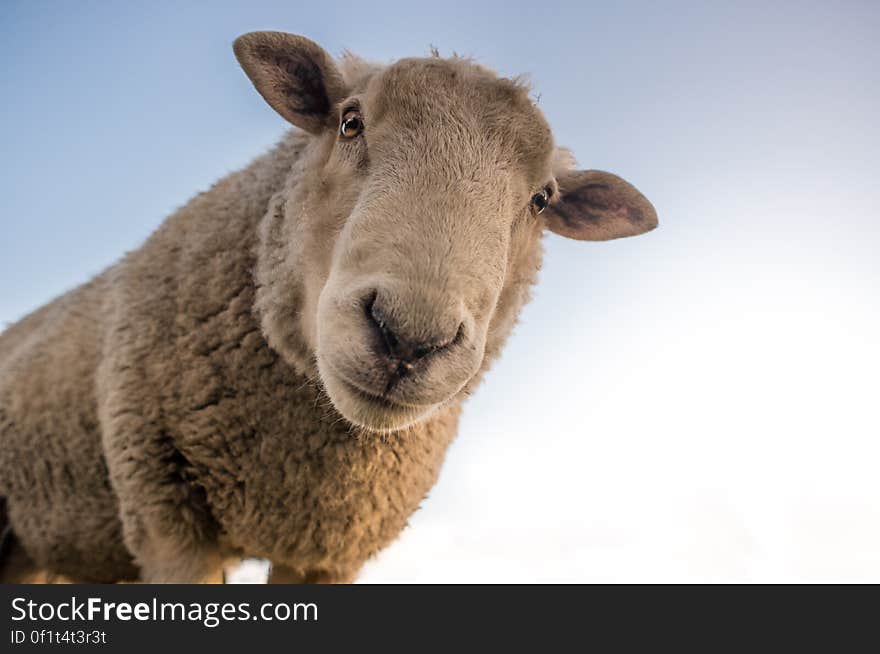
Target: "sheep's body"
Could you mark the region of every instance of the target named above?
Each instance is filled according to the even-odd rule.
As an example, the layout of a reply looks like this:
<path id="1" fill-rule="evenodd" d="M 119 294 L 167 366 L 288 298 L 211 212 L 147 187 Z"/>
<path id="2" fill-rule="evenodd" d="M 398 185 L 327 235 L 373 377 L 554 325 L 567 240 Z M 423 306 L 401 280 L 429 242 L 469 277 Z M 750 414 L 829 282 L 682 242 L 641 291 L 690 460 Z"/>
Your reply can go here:
<path id="1" fill-rule="evenodd" d="M 655 209 L 632 185 L 609 173 L 573 170 L 569 156 L 555 149 L 551 130 L 522 85 L 460 58 L 403 59 L 382 69 L 348 57 L 340 70 L 328 54 L 302 36 L 252 32 L 233 46 L 243 67 L 268 103 L 298 128 L 269 153 L 199 196 L 167 219 L 145 244 L 87 285 L 69 293 L 0 334 L 0 569 L 8 534 L 5 513 L 24 551 L 38 567 L 82 580 L 188 581 L 211 576 L 228 556 L 263 556 L 284 569 L 284 580 L 349 581 L 367 559 L 395 537 L 433 484 L 456 427 L 461 403 L 502 348 L 538 274 L 544 228 L 585 241 L 641 234 L 657 225 Z"/>
<path id="2" fill-rule="evenodd" d="M 243 553 L 287 564 L 308 579 L 350 580 L 365 560 L 396 536 L 434 481 L 454 431 L 459 408 L 455 405 L 401 435 L 360 437 L 331 409 L 317 387 L 268 347 L 254 311 L 254 255 L 259 227 L 273 194 L 282 187 L 308 137 L 294 132 L 280 146 L 241 172 L 233 174 L 171 216 L 144 245 L 90 283 L 71 292 L 9 328 L 0 338 L 0 496 L 6 497 L 13 531 L 38 566 L 82 580 L 111 581 L 137 577 L 137 564 L 151 566 L 163 558 L 183 566 L 163 573 L 170 578 L 197 578 L 223 556 Z"/>
<path id="3" fill-rule="evenodd" d="M 44 568 L 86 580 L 100 581 L 131 578 L 137 573 L 123 544 L 115 497 L 111 489 L 102 452 L 95 397 L 95 373 L 100 356 L 102 325 L 100 318 L 101 303 L 107 286 L 102 278 L 66 294 L 0 334 L 0 496 L 5 496 L 14 531 L 32 559 Z"/>

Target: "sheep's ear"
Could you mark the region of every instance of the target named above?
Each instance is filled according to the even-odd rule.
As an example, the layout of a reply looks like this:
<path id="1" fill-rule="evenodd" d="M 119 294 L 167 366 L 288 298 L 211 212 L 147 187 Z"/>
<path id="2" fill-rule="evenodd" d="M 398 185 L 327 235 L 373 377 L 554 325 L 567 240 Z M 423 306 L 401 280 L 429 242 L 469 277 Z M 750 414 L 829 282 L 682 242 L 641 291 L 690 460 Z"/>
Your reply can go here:
<path id="1" fill-rule="evenodd" d="M 553 199 L 543 214 L 547 228 L 563 236 L 579 240 L 599 241 L 641 234 L 654 229 L 658 224 L 657 214 L 651 203 L 633 186 L 621 178 L 607 172 L 592 170 L 583 171 L 571 170 L 557 175 L 560 196 Z"/>
<path id="2" fill-rule="evenodd" d="M 279 32 L 260 31 L 248 33 L 237 38 L 233 46 L 236 57 L 257 90 L 272 108 L 291 123 L 309 132 L 316 133 L 327 127 L 335 124 L 335 107 L 346 95 L 344 81 L 331 56 L 315 43 L 301 36 Z"/>

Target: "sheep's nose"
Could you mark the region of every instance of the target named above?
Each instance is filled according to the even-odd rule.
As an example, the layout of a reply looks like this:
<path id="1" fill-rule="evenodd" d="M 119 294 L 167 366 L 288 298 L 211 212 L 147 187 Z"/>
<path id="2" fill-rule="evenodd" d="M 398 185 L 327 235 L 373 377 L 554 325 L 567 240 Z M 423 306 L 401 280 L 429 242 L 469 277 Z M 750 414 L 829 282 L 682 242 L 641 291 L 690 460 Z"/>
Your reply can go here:
<path id="1" fill-rule="evenodd" d="M 407 335 L 405 330 L 395 323 L 393 316 L 383 308 L 377 293 L 373 293 L 368 299 L 366 306 L 366 314 L 376 333 L 380 351 L 388 361 L 400 372 L 404 372 L 412 368 L 416 362 L 447 349 L 455 342 L 460 339 L 464 328 L 463 322 L 458 322 L 454 330 L 437 326 L 429 337 L 423 333 L 415 337 Z"/>

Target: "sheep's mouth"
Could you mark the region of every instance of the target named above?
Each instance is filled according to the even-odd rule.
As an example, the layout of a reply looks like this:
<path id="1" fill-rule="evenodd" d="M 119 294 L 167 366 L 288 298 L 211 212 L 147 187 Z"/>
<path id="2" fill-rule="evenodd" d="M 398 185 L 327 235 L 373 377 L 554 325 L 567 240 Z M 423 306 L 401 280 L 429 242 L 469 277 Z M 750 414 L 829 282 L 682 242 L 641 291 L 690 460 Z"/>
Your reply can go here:
<path id="1" fill-rule="evenodd" d="M 401 430 L 421 421 L 433 413 L 438 406 L 434 404 L 423 404 L 419 405 L 401 402 L 365 389 L 335 371 L 325 370 L 322 375 L 325 389 L 338 412 L 352 424 L 373 432 L 387 433 Z"/>
<path id="2" fill-rule="evenodd" d="M 339 376 L 339 380 L 347 391 L 362 401 L 380 406 L 387 409 L 406 408 L 407 405 L 399 404 L 383 396 L 367 391 L 363 389 L 341 376 Z"/>

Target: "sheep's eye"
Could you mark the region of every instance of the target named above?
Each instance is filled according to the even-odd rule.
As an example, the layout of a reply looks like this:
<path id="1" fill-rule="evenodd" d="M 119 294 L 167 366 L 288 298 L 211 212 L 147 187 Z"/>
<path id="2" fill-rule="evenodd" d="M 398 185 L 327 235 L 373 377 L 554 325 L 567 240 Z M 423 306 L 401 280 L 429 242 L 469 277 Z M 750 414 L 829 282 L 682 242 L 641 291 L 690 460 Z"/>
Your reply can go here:
<path id="1" fill-rule="evenodd" d="M 362 116 L 358 111 L 351 110 L 344 113 L 340 126 L 340 133 L 342 137 L 348 139 L 356 137 L 363 131 L 364 127 Z"/>
<path id="2" fill-rule="evenodd" d="M 541 213 L 545 210 L 549 203 L 549 194 L 546 188 L 541 190 L 541 191 L 532 196 L 531 201 L 532 206 L 537 214 Z"/>

